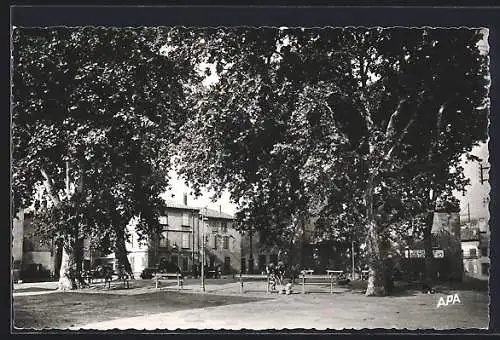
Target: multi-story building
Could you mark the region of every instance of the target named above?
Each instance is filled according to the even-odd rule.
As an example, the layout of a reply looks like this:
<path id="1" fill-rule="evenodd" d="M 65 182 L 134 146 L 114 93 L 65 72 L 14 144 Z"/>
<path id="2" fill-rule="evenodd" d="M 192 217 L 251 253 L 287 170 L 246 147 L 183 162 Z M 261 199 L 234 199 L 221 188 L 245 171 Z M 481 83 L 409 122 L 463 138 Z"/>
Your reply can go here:
<path id="1" fill-rule="evenodd" d="M 215 268 L 219 265 L 222 273 L 227 274 L 240 272 L 241 268 L 241 234 L 233 228 L 233 216 L 223 212 L 210 209 L 206 209 L 205 214 L 207 220 L 205 223 L 205 230 L 204 234 L 205 238 L 205 263 L 208 268 Z M 202 234 L 199 239 L 202 240 Z M 202 222 L 201 228 L 204 227 Z"/>
<path id="2" fill-rule="evenodd" d="M 490 187 L 489 180 L 488 143 L 483 143 L 473 149 L 472 153 L 481 158 L 481 163 L 474 162 L 463 165 L 465 174 L 471 180 L 470 185 L 464 193 L 460 195 L 461 207 L 461 241 L 464 267 L 465 275 L 476 279 L 487 280 L 489 276 L 490 259 L 489 256 L 490 252 L 489 247 L 490 236 L 489 221 L 489 205 Z"/>
<path id="3" fill-rule="evenodd" d="M 478 279 L 484 280 L 488 280 L 489 276 L 490 261 L 489 254 L 489 230 L 487 221 L 483 219 L 478 220 L 472 220 L 463 224 L 461 230 L 461 241 L 465 275 Z"/>
<path id="4" fill-rule="evenodd" d="M 134 274 L 139 275 L 146 267 L 156 267 L 162 259 L 175 264 L 184 272 L 191 272 L 194 264 L 199 265 L 202 261 L 202 247 L 205 242 L 205 267 L 214 269 L 219 265 L 223 273 L 232 273 L 240 271 L 241 243 L 241 235 L 233 227 L 233 216 L 217 210 L 188 206 L 187 201 L 187 196 L 184 196 L 184 204 L 173 202 L 167 202 L 167 207 L 164 214 L 160 218 L 160 223 L 163 227 L 161 234 L 150 237 L 147 241 L 139 242 L 131 224 L 130 229 L 132 237 L 127 245 L 128 255 Z M 205 221 L 201 220 L 202 214 Z"/>
<path id="5" fill-rule="evenodd" d="M 187 196 L 185 195 L 183 204 L 175 202 L 167 202 L 165 211 L 159 221 L 163 229 L 159 235 L 153 235 L 144 240 L 140 240 L 134 229 L 135 225 L 131 223 L 127 226 L 130 236 L 127 246 L 128 256 L 134 274 L 137 278 L 145 268 L 157 266 L 162 259 L 176 264 L 184 272 L 191 272 L 194 264 L 201 264 L 202 256 L 203 235 L 205 235 L 205 262 L 207 268 L 220 266 L 223 273 L 232 273 L 239 272 L 241 268 L 241 235 L 233 227 L 233 217 L 229 214 L 211 209 L 204 209 L 187 205 Z M 18 280 L 29 274 L 34 277 L 41 275 L 48 276 L 57 276 L 59 269 L 62 255 L 52 243 L 43 242 L 34 229 L 31 215 L 23 210 L 18 213 L 13 221 L 12 240 L 13 279 Z M 88 268 L 91 264 L 104 263 L 115 263 L 113 254 L 106 256 L 101 256 L 97 253 L 90 251 L 90 242 L 86 239 L 83 245 L 84 268 Z M 204 223 L 200 217 L 203 212 L 205 219 Z"/>

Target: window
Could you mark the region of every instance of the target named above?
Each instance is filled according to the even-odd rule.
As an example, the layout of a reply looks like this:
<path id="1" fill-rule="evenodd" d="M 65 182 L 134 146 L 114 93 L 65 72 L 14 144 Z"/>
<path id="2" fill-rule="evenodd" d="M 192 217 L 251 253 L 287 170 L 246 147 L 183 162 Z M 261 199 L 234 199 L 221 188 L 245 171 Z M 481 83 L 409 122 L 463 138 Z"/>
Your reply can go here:
<path id="1" fill-rule="evenodd" d="M 229 236 L 224 236 L 223 239 L 223 248 L 225 249 L 229 249 Z"/>
<path id="2" fill-rule="evenodd" d="M 190 226 L 190 216 L 189 212 L 183 212 L 182 215 L 182 225 L 185 226 Z"/>
<path id="3" fill-rule="evenodd" d="M 472 257 L 476 257 L 477 253 L 476 255 L 476 250 L 475 248 L 471 248 L 470 250 L 469 248 L 469 256 Z"/>
<path id="4" fill-rule="evenodd" d="M 481 271 L 482 275 L 489 275 L 489 270 L 490 264 L 488 263 L 482 263 L 481 266 Z"/>
<path id="5" fill-rule="evenodd" d="M 182 248 L 185 249 L 191 248 L 190 247 L 190 233 L 188 232 L 183 232 L 182 235 Z"/>
<path id="6" fill-rule="evenodd" d="M 480 251 L 480 255 L 483 257 L 487 257 L 488 255 L 488 248 L 481 248 Z"/>
<path id="7" fill-rule="evenodd" d="M 160 239 L 159 246 L 162 247 L 167 247 L 168 245 L 168 233 L 167 231 L 163 231 L 160 235 Z"/>
<path id="8" fill-rule="evenodd" d="M 159 224 L 163 226 L 166 226 L 168 223 L 168 217 L 166 216 L 160 216 L 159 219 Z"/>
<path id="9" fill-rule="evenodd" d="M 213 235 L 213 249 L 217 249 L 217 235 Z"/>
<path id="10" fill-rule="evenodd" d="M 219 229 L 219 222 L 217 221 L 211 221 L 210 225 L 212 230 L 212 233 L 218 233 Z"/>
<path id="11" fill-rule="evenodd" d="M 221 225 L 222 233 L 227 233 L 228 228 L 227 223 L 226 221 L 223 221 Z"/>

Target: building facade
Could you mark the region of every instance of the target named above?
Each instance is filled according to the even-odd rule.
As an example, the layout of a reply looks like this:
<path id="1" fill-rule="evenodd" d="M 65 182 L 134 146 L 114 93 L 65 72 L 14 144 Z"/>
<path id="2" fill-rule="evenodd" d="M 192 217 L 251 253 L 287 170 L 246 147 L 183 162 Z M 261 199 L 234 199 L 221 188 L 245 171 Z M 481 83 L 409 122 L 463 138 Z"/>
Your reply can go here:
<path id="1" fill-rule="evenodd" d="M 161 234 L 151 237 L 146 241 L 139 242 L 137 236 L 133 230 L 133 225 L 129 226 L 131 237 L 127 245 L 128 255 L 134 274 L 138 276 L 145 268 L 158 266 L 160 261 L 164 260 L 176 264 L 184 273 L 192 273 L 194 264 L 198 266 L 202 263 L 202 257 L 203 243 L 205 247 L 205 265 L 207 269 L 220 267 L 223 274 L 238 273 L 241 268 L 241 234 L 233 228 L 233 216 L 223 212 L 210 209 L 188 206 L 186 198 L 183 204 L 168 202 L 164 213 L 160 218 L 160 223 L 163 227 Z"/>
<path id="2" fill-rule="evenodd" d="M 233 228 L 233 216 L 224 212 L 215 210 L 188 206 L 186 196 L 183 204 L 167 201 L 166 208 L 159 221 L 163 231 L 158 235 L 153 235 L 144 240 L 140 240 L 135 230 L 135 223 L 130 223 L 127 227 L 130 236 L 126 246 L 130 263 L 135 277 L 139 277 L 144 269 L 158 266 L 162 259 L 175 264 L 184 272 L 189 273 L 193 271 L 193 264 L 199 265 L 202 260 L 202 250 L 205 243 L 205 260 L 206 268 L 220 268 L 224 274 L 238 273 L 241 268 L 241 234 Z M 31 277 L 35 279 L 43 277 L 57 277 L 62 255 L 53 244 L 43 242 L 34 229 L 31 214 L 20 211 L 13 220 L 11 248 L 12 260 L 12 272 L 14 280 L 25 279 Z M 90 240 L 84 240 L 83 249 L 84 268 L 88 268 L 92 265 L 107 263 L 117 265 L 113 254 L 106 256 L 101 256 L 97 253 L 90 251 Z M 205 217 L 205 223 L 200 217 L 203 212 Z"/>
<path id="3" fill-rule="evenodd" d="M 12 267 L 12 276 L 13 280 L 31 280 L 46 279 L 58 277 L 62 255 L 62 251 L 60 247 L 56 247 L 53 241 L 44 240 L 37 232 L 33 225 L 33 217 L 29 210 L 25 209 L 18 212 L 13 220 L 12 226 L 11 245 Z M 90 253 L 90 242 L 86 238 L 83 242 L 83 264 L 84 268 L 89 267 L 91 258 Z"/>
<path id="4" fill-rule="evenodd" d="M 463 257 L 465 275 L 476 279 L 485 280 L 489 279 L 490 260 L 489 235 L 488 221 L 484 219 L 476 219 L 463 223 L 461 229 L 461 245 Z"/>
<path id="5" fill-rule="evenodd" d="M 471 162 L 463 164 L 465 174 L 470 180 L 470 184 L 463 193 L 456 196 L 460 197 L 461 211 L 461 245 L 463 257 L 464 271 L 466 276 L 487 281 L 489 277 L 490 259 L 490 245 L 489 211 L 490 193 L 489 173 L 490 165 L 488 159 L 489 158 L 488 143 L 486 142 L 475 147 L 472 152 L 476 156 L 480 158 L 481 162 Z"/>

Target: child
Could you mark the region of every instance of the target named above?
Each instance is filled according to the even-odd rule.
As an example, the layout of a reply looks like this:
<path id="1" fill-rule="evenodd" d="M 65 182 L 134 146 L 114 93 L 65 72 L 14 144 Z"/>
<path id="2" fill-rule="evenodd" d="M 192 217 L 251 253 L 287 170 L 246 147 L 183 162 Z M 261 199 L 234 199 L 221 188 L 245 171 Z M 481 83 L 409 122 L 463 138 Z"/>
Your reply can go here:
<path id="1" fill-rule="evenodd" d="M 287 284 L 285 286 L 285 293 L 286 295 L 290 295 L 292 291 L 292 280 L 289 280 Z"/>

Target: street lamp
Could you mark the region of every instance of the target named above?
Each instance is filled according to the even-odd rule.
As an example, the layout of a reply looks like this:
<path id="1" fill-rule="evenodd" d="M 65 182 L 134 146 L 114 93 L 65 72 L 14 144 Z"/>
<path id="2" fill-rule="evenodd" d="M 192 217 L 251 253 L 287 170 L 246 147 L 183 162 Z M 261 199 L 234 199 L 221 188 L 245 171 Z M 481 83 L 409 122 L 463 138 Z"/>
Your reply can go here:
<path id="1" fill-rule="evenodd" d="M 355 263 L 354 246 L 354 241 L 352 241 L 352 246 L 351 250 L 352 256 L 351 255 L 352 259 L 352 280 L 354 280 L 355 270 Z"/>
<path id="2" fill-rule="evenodd" d="M 202 217 L 202 260 L 201 271 L 201 279 L 202 291 L 205 292 L 205 271 L 204 273 L 205 265 L 205 225 L 207 208 L 205 206 L 202 211 L 201 217 Z"/>
<path id="3" fill-rule="evenodd" d="M 178 243 L 174 242 L 173 247 L 174 250 L 177 250 L 177 266 L 179 269 L 180 271 L 180 247 L 176 244 Z"/>
<path id="4" fill-rule="evenodd" d="M 250 252 L 249 261 L 249 273 L 252 274 L 253 274 L 254 265 L 253 252 L 253 234 L 253 230 L 254 229 L 250 228 L 249 233 Z"/>

